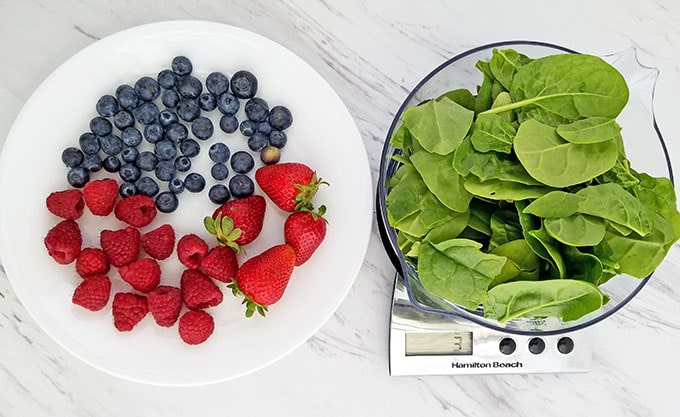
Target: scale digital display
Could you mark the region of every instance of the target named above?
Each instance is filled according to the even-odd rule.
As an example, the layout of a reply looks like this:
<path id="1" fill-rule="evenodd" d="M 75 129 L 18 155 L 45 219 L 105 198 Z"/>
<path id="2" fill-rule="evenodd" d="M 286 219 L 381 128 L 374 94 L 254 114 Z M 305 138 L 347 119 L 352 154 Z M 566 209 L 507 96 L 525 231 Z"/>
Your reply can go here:
<path id="1" fill-rule="evenodd" d="M 451 331 L 449 332 L 409 332 L 405 334 L 405 356 L 426 356 L 449 355 L 473 355 L 473 333 L 468 331 Z"/>

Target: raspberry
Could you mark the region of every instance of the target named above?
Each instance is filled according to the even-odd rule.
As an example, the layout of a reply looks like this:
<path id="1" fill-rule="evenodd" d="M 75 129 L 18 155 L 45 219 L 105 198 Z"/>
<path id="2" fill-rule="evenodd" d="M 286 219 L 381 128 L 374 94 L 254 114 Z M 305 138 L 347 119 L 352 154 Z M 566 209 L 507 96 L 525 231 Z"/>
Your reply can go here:
<path id="1" fill-rule="evenodd" d="M 182 237 L 177 244 L 177 255 L 181 263 L 187 267 L 193 269 L 200 268 L 202 259 L 208 254 L 209 250 L 208 246 L 205 241 L 195 234 L 189 234 Z"/>
<path id="2" fill-rule="evenodd" d="M 75 220 L 81 217 L 83 213 L 85 204 L 83 198 L 82 192 L 77 189 L 68 189 L 70 190 L 57 191 L 50 194 L 46 200 L 46 206 L 50 212 L 59 217 L 66 219 Z"/>
<path id="3" fill-rule="evenodd" d="M 132 293 L 115 293 L 112 306 L 112 311 L 114 322 L 114 326 L 120 331 L 131 331 L 144 317 L 148 312 L 148 307 L 147 298 L 144 296 Z"/>
<path id="4" fill-rule="evenodd" d="M 116 267 L 121 267 L 130 264 L 138 259 L 140 234 L 136 228 L 130 227 L 113 231 L 109 230 L 102 230 L 100 234 L 100 243 L 101 247 L 108 258 L 110 264 Z"/>
<path id="5" fill-rule="evenodd" d="M 101 249 L 95 248 L 83 248 L 76 260 L 75 267 L 76 271 L 81 277 L 86 278 L 89 276 L 98 275 L 104 275 L 109 271 L 110 267 L 106 254 Z"/>
<path id="6" fill-rule="evenodd" d="M 110 297 L 111 283 L 110 279 L 104 275 L 94 275 L 85 279 L 76 287 L 72 297 L 72 303 L 91 311 L 99 311 L 105 307 Z"/>
<path id="7" fill-rule="evenodd" d="M 201 270 L 209 276 L 219 281 L 227 283 L 231 282 L 238 269 L 238 263 L 235 251 L 229 247 L 217 246 L 210 251 L 207 256 L 204 257 L 201 263 Z"/>
<path id="8" fill-rule="evenodd" d="M 82 238 L 79 226 L 74 220 L 64 220 L 51 228 L 44 239 L 44 243 L 50 256 L 59 264 L 69 264 L 75 260 L 80 253 L 82 244 Z"/>
<path id="9" fill-rule="evenodd" d="M 144 195 L 135 195 L 122 199 L 115 205 L 114 212 L 116 218 L 132 226 L 141 227 L 148 225 L 155 217 L 157 213 L 156 205 L 152 198 Z"/>
<path id="10" fill-rule="evenodd" d="M 183 272 L 181 277 L 180 284 L 182 293 L 182 297 L 186 306 L 192 310 L 205 308 L 215 306 L 221 303 L 223 298 L 222 292 L 208 276 L 198 270 L 188 269 Z"/>
<path id="11" fill-rule="evenodd" d="M 176 287 L 162 285 L 157 287 L 147 294 L 149 311 L 158 325 L 164 327 L 170 327 L 177 321 L 182 307 L 182 297 L 181 290 Z"/>
<path id="12" fill-rule="evenodd" d="M 149 258 L 145 258 L 121 267 L 120 267 L 118 271 L 122 279 L 129 284 L 136 290 L 147 293 L 157 287 L 160 282 L 160 278 L 161 272 L 159 264 L 156 260 Z"/>
<path id="13" fill-rule="evenodd" d="M 105 179 L 88 182 L 83 188 L 83 195 L 85 202 L 92 214 L 99 216 L 107 216 L 112 212 L 118 196 L 118 185 L 116 180 L 109 178 Z"/>
<path id="14" fill-rule="evenodd" d="M 150 256 L 158 260 L 162 260 L 168 258 L 172 253 L 174 249 L 175 239 L 175 232 L 171 225 L 165 224 L 157 228 L 141 235 L 140 244 L 144 251 Z"/>
<path id="15" fill-rule="evenodd" d="M 190 345 L 196 345 L 202 343 L 208 339 L 214 330 L 214 320 L 211 315 L 204 311 L 187 311 L 179 320 L 179 324 L 178 328 L 180 336 L 184 342 Z"/>

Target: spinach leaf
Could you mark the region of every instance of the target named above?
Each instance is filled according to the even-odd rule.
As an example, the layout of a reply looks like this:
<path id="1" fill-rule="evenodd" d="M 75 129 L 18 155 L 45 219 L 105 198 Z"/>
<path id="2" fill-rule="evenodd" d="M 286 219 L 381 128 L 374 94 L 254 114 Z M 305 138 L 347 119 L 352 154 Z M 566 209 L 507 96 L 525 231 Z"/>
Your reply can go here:
<path id="1" fill-rule="evenodd" d="M 435 99 L 440 102 L 445 97 L 457 103 L 467 109 L 473 111 L 475 110 L 475 97 L 468 89 L 460 88 L 462 89 L 457 89 L 446 92 Z"/>
<path id="2" fill-rule="evenodd" d="M 673 184 L 668 178 L 659 178 L 653 177 L 645 173 L 640 173 L 633 171 L 633 175 L 640 180 L 633 189 L 634 193 L 645 207 L 661 215 L 670 222 L 674 230 L 675 240 L 680 239 L 680 215 L 676 203 L 676 196 Z"/>
<path id="3" fill-rule="evenodd" d="M 430 230 L 424 238 L 424 241 L 434 244 L 458 237 L 463 231 L 467 227 L 470 216 L 470 209 L 462 213 L 451 212 L 445 221 Z"/>
<path id="4" fill-rule="evenodd" d="M 478 61 L 476 64 L 476 68 L 480 70 L 483 75 L 483 79 L 482 83 L 478 88 L 475 104 L 475 114 L 478 114 L 486 110 L 490 109 L 493 100 L 492 97 L 492 93 L 494 82 L 494 78 L 488 62 L 484 61 Z"/>
<path id="5" fill-rule="evenodd" d="M 576 279 L 598 285 L 603 275 L 603 265 L 599 258 L 591 254 L 581 252 L 578 248 L 571 246 L 565 246 L 562 251 L 565 261 L 567 277 L 571 279 Z"/>
<path id="6" fill-rule="evenodd" d="M 404 124 L 414 138 L 428 152 L 444 155 L 453 152 L 466 135 L 472 125 L 472 121 L 474 113 L 451 100 L 445 97 L 439 101 L 431 100 L 421 105 L 409 108 L 403 113 L 402 118 Z"/>
<path id="7" fill-rule="evenodd" d="M 602 218 L 629 228 L 643 236 L 649 234 L 652 229 L 651 211 L 647 209 L 635 196 L 628 192 L 621 186 L 615 183 L 608 183 L 604 184 L 596 185 L 586 187 L 576 192 L 576 195 L 584 198 L 579 204 L 578 212 Z"/>
<path id="8" fill-rule="evenodd" d="M 402 124 L 397 130 L 392 137 L 390 143 L 397 149 L 404 151 L 410 151 L 412 148 L 412 137 L 409 131 L 406 126 Z"/>
<path id="9" fill-rule="evenodd" d="M 489 253 L 500 256 L 505 256 L 507 260 L 499 275 L 497 275 L 491 283 L 490 287 L 513 280 L 538 280 L 540 275 L 541 260 L 533 251 L 525 239 L 518 239 L 506 243 L 493 249 Z"/>
<path id="10" fill-rule="evenodd" d="M 504 200 L 513 201 L 537 198 L 548 192 L 552 191 L 552 188 L 526 185 L 515 182 L 509 182 L 493 179 L 482 181 L 474 176 L 468 176 L 464 182 L 464 186 L 467 191 L 476 196 L 493 200 Z"/>
<path id="11" fill-rule="evenodd" d="M 492 57 L 489 63 L 490 71 L 496 79 L 506 90 L 510 90 L 512 85 L 513 79 L 518 69 L 532 60 L 528 57 L 512 49 L 506 49 L 502 50 L 494 49 L 492 52 Z"/>
<path id="12" fill-rule="evenodd" d="M 522 212 L 544 218 L 554 218 L 570 216 L 578 212 L 579 205 L 584 198 L 575 194 L 562 191 L 552 191 L 538 198 L 532 202 Z"/>
<path id="13" fill-rule="evenodd" d="M 570 143 L 581 144 L 598 143 L 608 141 L 619 135 L 622 128 L 616 123 L 615 119 L 600 117 L 589 117 L 587 118 L 578 120 L 569 124 L 562 124 L 557 126 L 556 130 L 558 135 Z"/>
<path id="14" fill-rule="evenodd" d="M 482 152 L 494 151 L 509 154 L 511 153 L 513 139 L 516 133 L 515 128 L 507 121 L 500 116 L 495 114 L 486 114 L 477 117 L 470 139 L 472 144 L 477 151 Z"/>
<path id="15" fill-rule="evenodd" d="M 544 226 L 547 234 L 563 244 L 571 246 L 594 246 L 601 242 L 605 234 L 605 224 L 603 220 L 599 218 L 582 214 L 574 214 L 566 217 L 544 219 Z"/>
<path id="16" fill-rule="evenodd" d="M 501 207 L 492 214 L 490 221 L 491 235 L 488 246 L 490 250 L 509 242 L 515 240 L 523 238 L 522 229 L 519 223 L 519 218 L 513 204 L 507 208 Z"/>
<path id="17" fill-rule="evenodd" d="M 452 153 L 444 156 L 422 150 L 411 154 L 411 161 L 430 191 L 447 207 L 452 210 L 459 212 L 466 211 L 470 202 L 472 195 L 465 190 L 463 186 L 464 180 L 452 167 L 454 154 Z"/>
<path id="18" fill-rule="evenodd" d="M 387 196 L 387 207 L 388 221 L 394 227 L 407 217 L 419 211 L 424 196 L 430 192 L 420 176 L 414 170 L 409 174 L 404 176 L 394 185 L 392 190 Z"/>

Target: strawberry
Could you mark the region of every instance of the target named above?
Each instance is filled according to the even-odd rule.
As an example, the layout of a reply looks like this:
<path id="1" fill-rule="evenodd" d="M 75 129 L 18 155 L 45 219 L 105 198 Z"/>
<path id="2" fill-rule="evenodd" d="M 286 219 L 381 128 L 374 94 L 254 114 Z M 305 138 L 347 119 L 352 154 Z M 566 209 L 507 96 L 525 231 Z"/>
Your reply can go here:
<path id="1" fill-rule="evenodd" d="M 73 303 L 91 311 L 101 311 L 106 305 L 110 297 L 111 283 L 110 279 L 104 275 L 94 275 L 83 280 L 76 288 L 71 299 Z"/>
<path id="2" fill-rule="evenodd" d="M 141 194 L 121 199 L 115 206 L 114 211 L 116 218 L 132 226 L 139 227 L 143 227 L 149 224 L 155 217 L 157 213 L 157 209 L 154 200 L 150 197 Z"/>
<path id="3" fill-rule="evenodd" d="M 202 259 L 208 254 L 209 248 L 206 242 L 198 236 L 194 234 L 188 234 L 179 239 L 177 246 L 177 255 L 180 262 L 187 267 L 193 269 L 200 268 Z"/>
<path id="4" fill-rule="evenodd" d="M 92 181 L 85 184 L 82 191 L 85 202 L 92 214 L 99 216 L 107 216 L 112 212 L 118 196 L 118 185 L 116 180 L 109 178 Z"/>
<path id="5" fill-rule="evenodd" d="M 219 281 L 227 283 L 231 282 L 238 269 L 238 263 L 235 251 L 229 247 L 217 246 L 210 250 L 207 256 L 202 259 L 201 266 L 201 270 L 207 275 Z"/>
<path id="6" fill-rule="evenodd" d="M 162 260 L 167 258 L 173 253 L 175 242 L 175 232 L 171 225 L 165 224 L 157 228 L 141 235 L 140 240 L 140 244 L 143 250 L 150 256 L 158 260 Z"/>
<path id="7" fill-rule="evenodd" d="M 182 293 L 182 297 L 186 306 L 190 309 L 195 310 L 203 309 L 209 307 L 215 306 L 221 303 L 223 299 L 223 295 L 221 291 L 209 277 L 200 271 L 193 269 L 188 269 L 183 272 L 180 281 L 180 285 Z"/>
<path id="8" fill-rule="evenodd" d="M 295 266 L 300 266 L 308 260 L 320 245 L 324 239 L 326 234 L 326 220 L 323 216 L 326 210 L 325 206 L 321 206 L 318 212 L 301 211 L 292 213 L 288 216 L 284 224 L 284 232 L 285 242 L 294 248 L 296 255 L 296 259 Z"/>
<path id="9" fill-rule="evenodd" d="M 115 267 L 121 267 L 129 264 L 137 260 L 139 255 L 139 247 L 140 233 L 136 228 L 130 227 L 113 231 L 111 230 L 102 230 L 100 234 L 100 245 L 107 257 L 111 265 Z"/>
<path id="10" fill-rule="evenodd" d="M 77 189 L 70 189 L 51 193 L 46 200 L 46 205 L 49 211 L 55 215 L 64 219 L 76 220 L 82 216 L 85 204 L 83 198 L 82 192 Z"/>
<path id="11" fill-rule="evenodd" d="M 255 177 L 258 184 L 265 194 L 282 210 L 290 212 L 304 209 L 313 210 L 312 200 L 318 189 L 319 185 L 328 183 L 316 177 L 316 173 L 305 164 L 293 162 L 261 166 L 255 173 Z"/>
<path id="12" fill-rule="evenodd" d="M 177 321 L 182 307 L 182 297 L 181 290 L 176 287 L 161 285 L 150 291 L 147 295 L 148 307 L 151 314 L 158 325 L 162 327 L 170 327 Z"/>
<path id="13" fill-rule="evenodd" d="M 83 248 L 76 260 L 75 267 L 76 271 L 81 277 L 86 278 L 93 275 L 104 275 L 109 271 L 110 267 L 106 254 L 100 248 Z"/>
<path id="14" fill-rule="evenodd" d="M 50 256 L 59 264 L 69 264 L 75 260 L 81 252 L 82 242 L 82 237 L 80 229 L 77 223 L 73 220 L 63 220 L 48 231 L 47 235 L 44 239 L 44 243 Z"/>
<path id="15" fill-rule="evenodd" d="M 145 296 L 127 292 L 119 292 L 114 295 L 112 306 L 112 312 L 114 321 L 114 325 L 120 332 L 130 331 L 145 317 L 148 312 L 148 302 Z"/>
<path id="16" fill-rule="evenodd" d="M 210 337 L 214 330 L 214 320 L 211 315 L 204 311 L 196 311 L 192 310 L 185 313 L 179 320 L 178 330 L 181 338 L 184 342 L 190 345 L 196 345 L 202 343 Z"/>
<path id="17" fill-rule="evenodd" d="M 256 309 L 260 315 L 264 316 L 269 306 L 280 300 L 287 286 L 293 271 L 296 258 L 295 250 L 289 244 L 281 244 L 268 249 L 260 254 L 249 259 L 241 265 L 233 282 L 229 285 L 234 295 L 243 296 L 246 307 L 246 317 L 251 317 Z"/>
<path id="18" fill-rule="evenodd" d="M 143 259 L 133 262 L 128 265 L 120 267 L 118 271 L 122 279 L 129 284 L 136 290 L 142 292 L 147 293 L 157 287 L 160 282 L 161 271 L 158 263 L 155 259 L 149 258 L 143 258 Z"/>
<path id="19" fill-rule="evenodd" d="M 240 252 L 240 245 L 245 245 L 253 241 L 260 233 L 262 229 L 266 207 L 266 202 L 263 196 L 253 195 L 248 197 L 236 199 L 226 202 L 216 209 L 212 216 L 204 218 L 204 224 L 209 233 L 216 236 L 220 245 L 225 246 L 229 246 Z"/>

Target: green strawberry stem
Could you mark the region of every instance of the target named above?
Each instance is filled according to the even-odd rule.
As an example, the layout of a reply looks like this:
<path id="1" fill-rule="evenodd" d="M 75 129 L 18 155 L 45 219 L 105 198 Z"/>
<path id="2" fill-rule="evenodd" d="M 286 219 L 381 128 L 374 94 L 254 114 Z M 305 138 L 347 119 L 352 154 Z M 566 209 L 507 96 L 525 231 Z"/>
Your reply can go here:
<path id="1" fill-rule="evenodd" d="M 231 289 L 233 295 L 237 297 L 243 297 L 242 304 L 246 304 L 246 309 L 245 316 L 249 318 L 253 316 L 256 310 L 262 317 L 265 317 L 268 310 L 268 306 L 263 305 L 256 302 L 249 296 L 243 293 L 243 292 L 238 285 L 234 279 L 227 287 Z"/>
<path id="2" fill-rule="evenodd" d="M 305 185 L 301 184 L 296 184 L 294 185 L 299 191 L 294 200 L 296 212 L 305 210 L 311 212 L 314 208 L 312 203 L 312 199 L 316 194 L 320 185 L 330 185 L 329 183 L 317 177 L 316 172 L 314 172 L 310 183 Z"/>
<path id="3" fill-rule="evenodd" d="M 219 245 L 230 247 L 238 253 L 242 252 L 242 247 L 235 242 L 242 235 L 242 229 L 234 227 L 234 223 L 232 218 L 228 216 L 223 217 L 219 212 L 215 219 L 209 216 L 204 217 L 204 225 L 206 230 L 212 235 L 216 236 Z"/>

